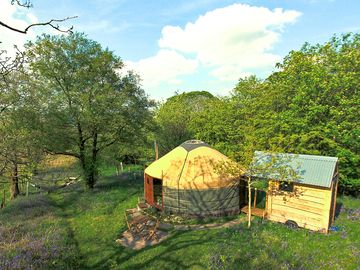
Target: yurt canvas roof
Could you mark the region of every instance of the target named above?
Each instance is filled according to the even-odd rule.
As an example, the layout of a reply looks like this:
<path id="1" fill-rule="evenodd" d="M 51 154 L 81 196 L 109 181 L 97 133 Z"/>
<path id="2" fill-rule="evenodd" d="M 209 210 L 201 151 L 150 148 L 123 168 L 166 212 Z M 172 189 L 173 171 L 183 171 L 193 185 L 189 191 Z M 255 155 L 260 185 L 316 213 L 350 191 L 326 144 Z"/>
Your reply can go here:
<path id="1" fill-rule="evenodd" d="M 186 189 L 202 189 L 226 187 L 233 184 L 235 178 L 220 170 L 220 165 L 228 162 L 232 162 L 230 159 L 218 151 L 212 148 L 207 144 L 201 141 L 195 140 L 191 140 L 185 142 L 168 153 L 153 163 L 145 169 L 145 173 L 151 177 L 163 180 L 163 186 L 171 188 Z"/>

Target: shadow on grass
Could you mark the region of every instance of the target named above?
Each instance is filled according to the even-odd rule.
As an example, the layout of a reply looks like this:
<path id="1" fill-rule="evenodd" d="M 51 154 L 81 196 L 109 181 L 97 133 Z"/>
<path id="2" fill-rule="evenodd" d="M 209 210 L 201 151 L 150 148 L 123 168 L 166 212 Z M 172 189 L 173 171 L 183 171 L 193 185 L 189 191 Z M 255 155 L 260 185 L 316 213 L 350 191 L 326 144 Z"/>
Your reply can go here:
<path id="1" fill-rule="evenodd" d="M 170 237 L 159 244 L 155 246 L 150 246 L 138 251 L 131 250 L 118 245 L 115 246 L 115 251 L 112 255 L 105 257 L 101 260 L 87 269 L 144 269 L 149 268 L 156 260 L 156 264 L 162 269 L 186 269 L 194 267 L 206 269 L 206 262 L 198 260 L 190 260 L 194 262 L 191 263 L 181 256 L 177 256 L 176 252 L 180 250 L 185 250 L 191 247 L 200 246 L 212 240 L 205 233 L 196 239 L 189 237 L 191 239 L 184 239 L 189 232 L 178 232 L 180 231 L 172 233 Z M 146 259 L 142 261 L 138 260 L 128 266 L 123 265 L 133 258 L 138 257 L 140 260 L 143 253 Z M 159 266 L 163 266 L 166 265 L 166 268 Z"/>
<path id="2" fill-rule="evenodd" d="M 342 202 L 336 202 L 335 213 L 335 218 L 338 218 L 342 210 L 343 204 Z"/>
<path id="3" fill-rule="evenodd" d="M 116 234 L 126 228 L 120 225 L 113 236 L 114 238 L 105 246 L 103 240 L 97 247 L 95 238 L 101 238 L 101 235 L 94 235 L 94 232 L 89 233 L 88 238 L 79 239 L 76 232 L 68 221 L 74 218 L 78 218 L 79 212 L 89 211 L 93 217 L 99 215 L 96 204 L 101 207 L 108 208 L 110 212 L 115 211 L 116 207 L 122 204 L 130 198 L 134 198 L 135 194 L 141 194 L 143 186 L 143 178 L 142 174 L 125 173 L 118 176 L 110 176 L 104 177 L 98 182 L 93 190 L 87 190 L 82 187 L 70 187 L 52 194 L 53 204 L 60 210 L 55 213 L 64 220 L 64 224 L 68 229 L 68 233 L 77 247 L 79 253 L 81 253 L 81 262 L 78 269 L 101 269 L 120 268 L 124 269 L 123 264 L 132 258 L 150 250 L 152 246 L 139 251 L 134 251 L 127 249 L 115 244 Z M 181 238 L 186 232 L 177 232 L 170 237 L 178 239 L 176 242 L 166 240 L 161 243 L 161 251 L 154 256 L 144 261 L 136 262 L 127 268 L 132 269 L 141 269 L 156 260 L 157 264 L 161 263 L 183 269 L 190 267 L 196 267 L 205 268 L 202 262 L 196 261 L 190 264 L 185 264 L 182 259 L 175 256 L 169 257 L 169 254 L 179 250 L 203 244 L 210 239 L 204 235 L 197 239 L 191 239 L 185 240 Z M 86 249 L 81 250 L 78 241 L 81 241 L 82 247 L 90 247 L 90 251 Z M 109 234 L 105 232 L 103 237 L 109 238 Z M 99 259 L 93 259 L 91 264 L 88 259 L 99 257 Z M 113 213 L 106 213 L 107 217 L 111 217 Z M 123 190 L 123 192 L 115 192 L 119 190 Z M 91 213 L 93 207 L 95 212 Z M 111 194 L 113 189 L 115 194 Z M 102 251 L 100 247 L 105 247 Z M 107 256 L 105 254 L 112 254 Z"/>
<path id="4" fill-rule="evenodd" d="M 245 223 L 231 228 L 203 231 L 179 231 L 175 232 L 167 239 L 155 246 L 145 248 L 139 251 L 130 250 L 121 246 L 114 247 L 114 251 L 109 255 L 104 257 L 95 264 L 87 267 L 86 269 L 289 269 L 307 269 L 302 263 L 302 258 L 295 254 L 290 257 L 284 255 L 282 250 L 287 248 L 288 242 L 283 239 L 278 239 L 269 245 L 268 240 L 261 235 L 263 228 L 263 224 L 254 224 L 252 229 L 248 229 Z M 282 228 L 287 231 L 286 227 Z M 96 254 L 88 254 L 91 256 Z"/>
<path id="5" fill-rule="evenodd" d="M 343 262 L 349 262 L 354 255 L 349 253 L 357 250 L 353 248 L 349 249 L 340 256 L 333 256 L 334 249 L 329 249 L 329 246 L 341 246 L 340 250 L 347 250 L 346 242 L 339 242 L 336 234 L 328 236 L 318 234 L 303 230 L 290 230 L 283 225 L 267 222 L 254 221 L 250 230 L 243 224 L 227 229 L 220 229 L 205 231 L 196 231 L 175 232 L 161 244 L 138 251 L 130 250 L 116 244 L 115 240 L 118 233 L 126 228 L 122 211 L 127 207 L 134 206 L 137 194 L 142 194 L 143 184 L 142 174 L 134 177 L 131 173 L 118 176 L 102 177 L 93 190 L 87 190 L 82 182 L 47 195 L 30 196 L 29 200 L 22 198 L 0 213 L 0 227 L 2 226 L 1 221 L 6 221 L 11 226 L 13 222 L 24 222 L 24 228 L 28 228 L 27 222 L 31 220 L 36 228 L 44 232 L 55 223 L 59 231 L 66 231 L 65 248 L 71 248 L 68 261 L 63 262 L 71 269 L 186 269 L 190 268 L 203 269 L 317 269 L 321 267 L 331 269 L 331 263 L 336 263 L 340 257 L 339 266 Z M 337 216 L 340 212 L 341 204 L 337 204 Z M 299 246 L 302 242 L 308 244 Z"/>
<path id="6" fill-rule="evenodd" d="M 54 213 L 63 220 L 63 224 L 67 227 L 68 235 L 76 246 L 81 257 L 81 263 L 79 263 L 79 269 L 87 269 L 88 259 L 92 256 L 87 250 L 88 246 L 90 249 L 99 248 L 96 244 L 100 235 L 96 234 L 92 231 L 85 238 L 82 232 L 78 232 L 76 226 L 70 222 L 80 223 L 89 219 L 89 215 L 82 220 L 84 214 L 89 213 L 92 219 L 96 220 L 96 218 L 105 216 L 106 221 L 117 214 L 113 215 L 118 206 L 122 204 L 130 198 L 139 193 L 142 189 L 143 181 L 142 177 L 136 177 L 131 173 L 125 173 L 118 176 L 110 176 L 102 177 L 92 190 L 88 190 L 82 183 L 65 188 L 51 194 L 52 203 L 58 210 Z M 104 232 L 104 237 L 109 238 L 113 237 L 113 241 L 109 245 L 114 242 L 119 229 L 126 229 L 120 227 L 114 232 L 112 236 L 108 233 Z M 104 225 L 100 219 L 98 228 Z M 120 221 L 113 220 L 111 226 Z M 100 250 L 95 256 L 101 257 Z M 81 231 L 90 229 L 84 227 Z M 94 230 L 94 227 L 89 230 Z"/>

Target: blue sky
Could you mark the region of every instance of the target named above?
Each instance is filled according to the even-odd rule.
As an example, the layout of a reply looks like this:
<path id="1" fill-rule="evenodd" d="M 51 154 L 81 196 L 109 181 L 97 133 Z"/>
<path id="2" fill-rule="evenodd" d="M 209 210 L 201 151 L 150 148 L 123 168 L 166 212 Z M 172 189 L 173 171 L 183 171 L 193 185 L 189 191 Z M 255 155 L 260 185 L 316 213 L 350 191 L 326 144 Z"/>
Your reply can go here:
<path id="1" fill-rule="evenodd" d="M 339 34 L 350 31 L 360 32 L 360 1 L 320 0 L 265 1 L 195 0 L 190 1 L 100 0 L 75 1 L 67 0 L 33 0 L 34 8 L 29 10 L 17 9 L 9 5 L 10 0 L 0 0 L 0 18 L 4 21 L 10 22 L 21 27 L 30 22 L 43 21 L 49 18 L 60 18 L 76 15 L 80 17 L 71 21 L 74 29 L 85 33 L 91 38 L 112 50 L 124 60 L 128 69 L 135 70 L 141 76 L 144 90 L 153 98 L 164 99 L 179 91 L 206 90 L 217 95 L 227 95 L 235 85 L 238 79 L 253 74 L 263 78 L 273 71 L 275 63 L 281 60 L 291 50 L 298 50 L 305 42 L 322 43 L 330 39 L 333 34 Z M 0 29 L 1 40 L 7 39 L 1 46 L 6 48 L 15 43 L 20 44 L 26 39 L 19 34 L 7 33 Z M 31 39 L 42 31 L 53 32 L 49 29 L 43 28 L 32 32 L 25 38 Z"/>

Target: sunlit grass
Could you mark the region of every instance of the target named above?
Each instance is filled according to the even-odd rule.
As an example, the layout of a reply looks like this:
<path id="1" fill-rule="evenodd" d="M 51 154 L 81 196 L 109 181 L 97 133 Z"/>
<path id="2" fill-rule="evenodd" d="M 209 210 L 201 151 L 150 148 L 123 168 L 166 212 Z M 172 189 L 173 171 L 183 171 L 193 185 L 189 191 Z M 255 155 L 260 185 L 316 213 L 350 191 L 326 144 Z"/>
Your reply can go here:
<path id="1" fill-rule="evenodd" d="M 232 228 L 197 231 L 184 231 L 172 232 L 171 236 L 161 244 L 138 251 L 129 250 L 114 242 L 126 228 L 124 210 L 135 206 L 138 198 L 143 195 L 143 184 L 142 173 L 125 173 L 118 176 L 114 175 L 114 168 L 102 168 L 102 177 L 92 191 L 87 190 L 82 182 L 46 195 L 33 195 L 30 199 L 24 198 L 17 200 L 4 211 L 0 212 L 0 228 L 7 231 L 17 224 L 23 224 L 21 228 L 26 232 L 15 237 L 17 242 L 26 243 L 37 240 L 26 235 L 34 230 L 40 235 L 47 235 L 51 238 L 51 231 L 56 237 L 48 243 L 55 243 L 61 247 L 66 247 L 67 253 L 52 258 L 43 256 L 44 269 L 61 267 L 66 263 L 69 269 L 356 269 L 360 264 L 360 221 L 356 211 L 360 210 L 360 200 L 348 197 L 339 197 L 338 202 L 342 204 L 342 211 L 334 224 L 341 230 L 327 235 L 316 233 L 304 229 L 292 230 L 281 224 L 255 219 L 250 230 L 244 222 Z M 20 249 L 11 249 L 8 245 L 6 249 L 7 258 L 13 258 Z M 39 251 L 47 245 L 39 245 Z M 56 242 L 59 234 L 62 241 Z M 25 249 L 27 244 L 18 244 Z"/>

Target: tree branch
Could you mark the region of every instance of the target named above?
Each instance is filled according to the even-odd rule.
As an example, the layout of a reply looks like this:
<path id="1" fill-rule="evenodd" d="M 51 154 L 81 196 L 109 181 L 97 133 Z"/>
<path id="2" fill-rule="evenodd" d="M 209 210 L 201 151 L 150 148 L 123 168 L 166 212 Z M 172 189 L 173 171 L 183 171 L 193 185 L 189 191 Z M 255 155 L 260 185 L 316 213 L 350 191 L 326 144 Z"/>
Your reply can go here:
<path id="1" fill-rule="evenodd" d="M 52 27 L 54 29 L 60 32 L 67 33 L 72 33 L 73 27 L 73 26 L 65 30 L 59 28 L 61 27 L 57 24 L 57 23 L 66 21 L 72 19 L 79 17 L 77 16 L 73 16 L 71 17 L 67 17 L 63 19 L 52 19 L 46 22 L 43 22 L 31 24 L 29 25 L 23 30 L 15 28 L 9 25 L 4 23 L 5 22 L 0 21 L 0 25 L 13 31 L 23 34 L 27 34 L 28 30 L 33 27 L 40 26 L 44 26 L 48 25 Z"/>
<path id="2" fill-rule="evenodd" d="M 118 141 L 119 139 L 117 136 L 116 138 L 108 143 L 103 145 L 103 146 L 98 148 L 97 151 L 101 151 L 106 148 L 112 145 Z M 116 134 L 120 133 L 126 126 L 125 124 L 124 126 L 120 127 L 117 131 L 114 136 L 116 136 Z M 101 143 L 100 141 L 99 144 Z"/>
<path id="3" fill-rule="evenodd" d="M 11 0 L 11 5 L 17 4 L 19 6 L 27 8 L 31 8 L 33 6 L 30 0 L 25 0 L 27 1 L 22 2 L 19 0 Z"/>
<path id="4" fill-rule="evenodd" d="M 4 163 L 2 168 L 0 170 L 0 175 L 2 175 L 4 173 L 7 166 L 7 163 L 9 162 L 5 161 L 5 163 Z"/>
<path id="5" fill-rule="evenodd" d="M 97 149 L 97 151 L 101 151 L 107 147 L 111 146 L 112 145 L 118 141 L 118 138 L 117 138 L 112 141 L 108 143 Z"/>
<path id="6" fill-rule="evenodd" d="M 22 65 L 24 64 L 25 60 L 25 56 L 24 52 L 20 51 L 16 45 L 14 46 L 16 54 L 14 58 L 13 58 L 6 56 L 6 51 L 4 50 L 0 51 L 0 75 L 4 78 L 2 78 L 6 83 L 6 76 L 12 72 L 16 70 L 19 70 Z"/>

